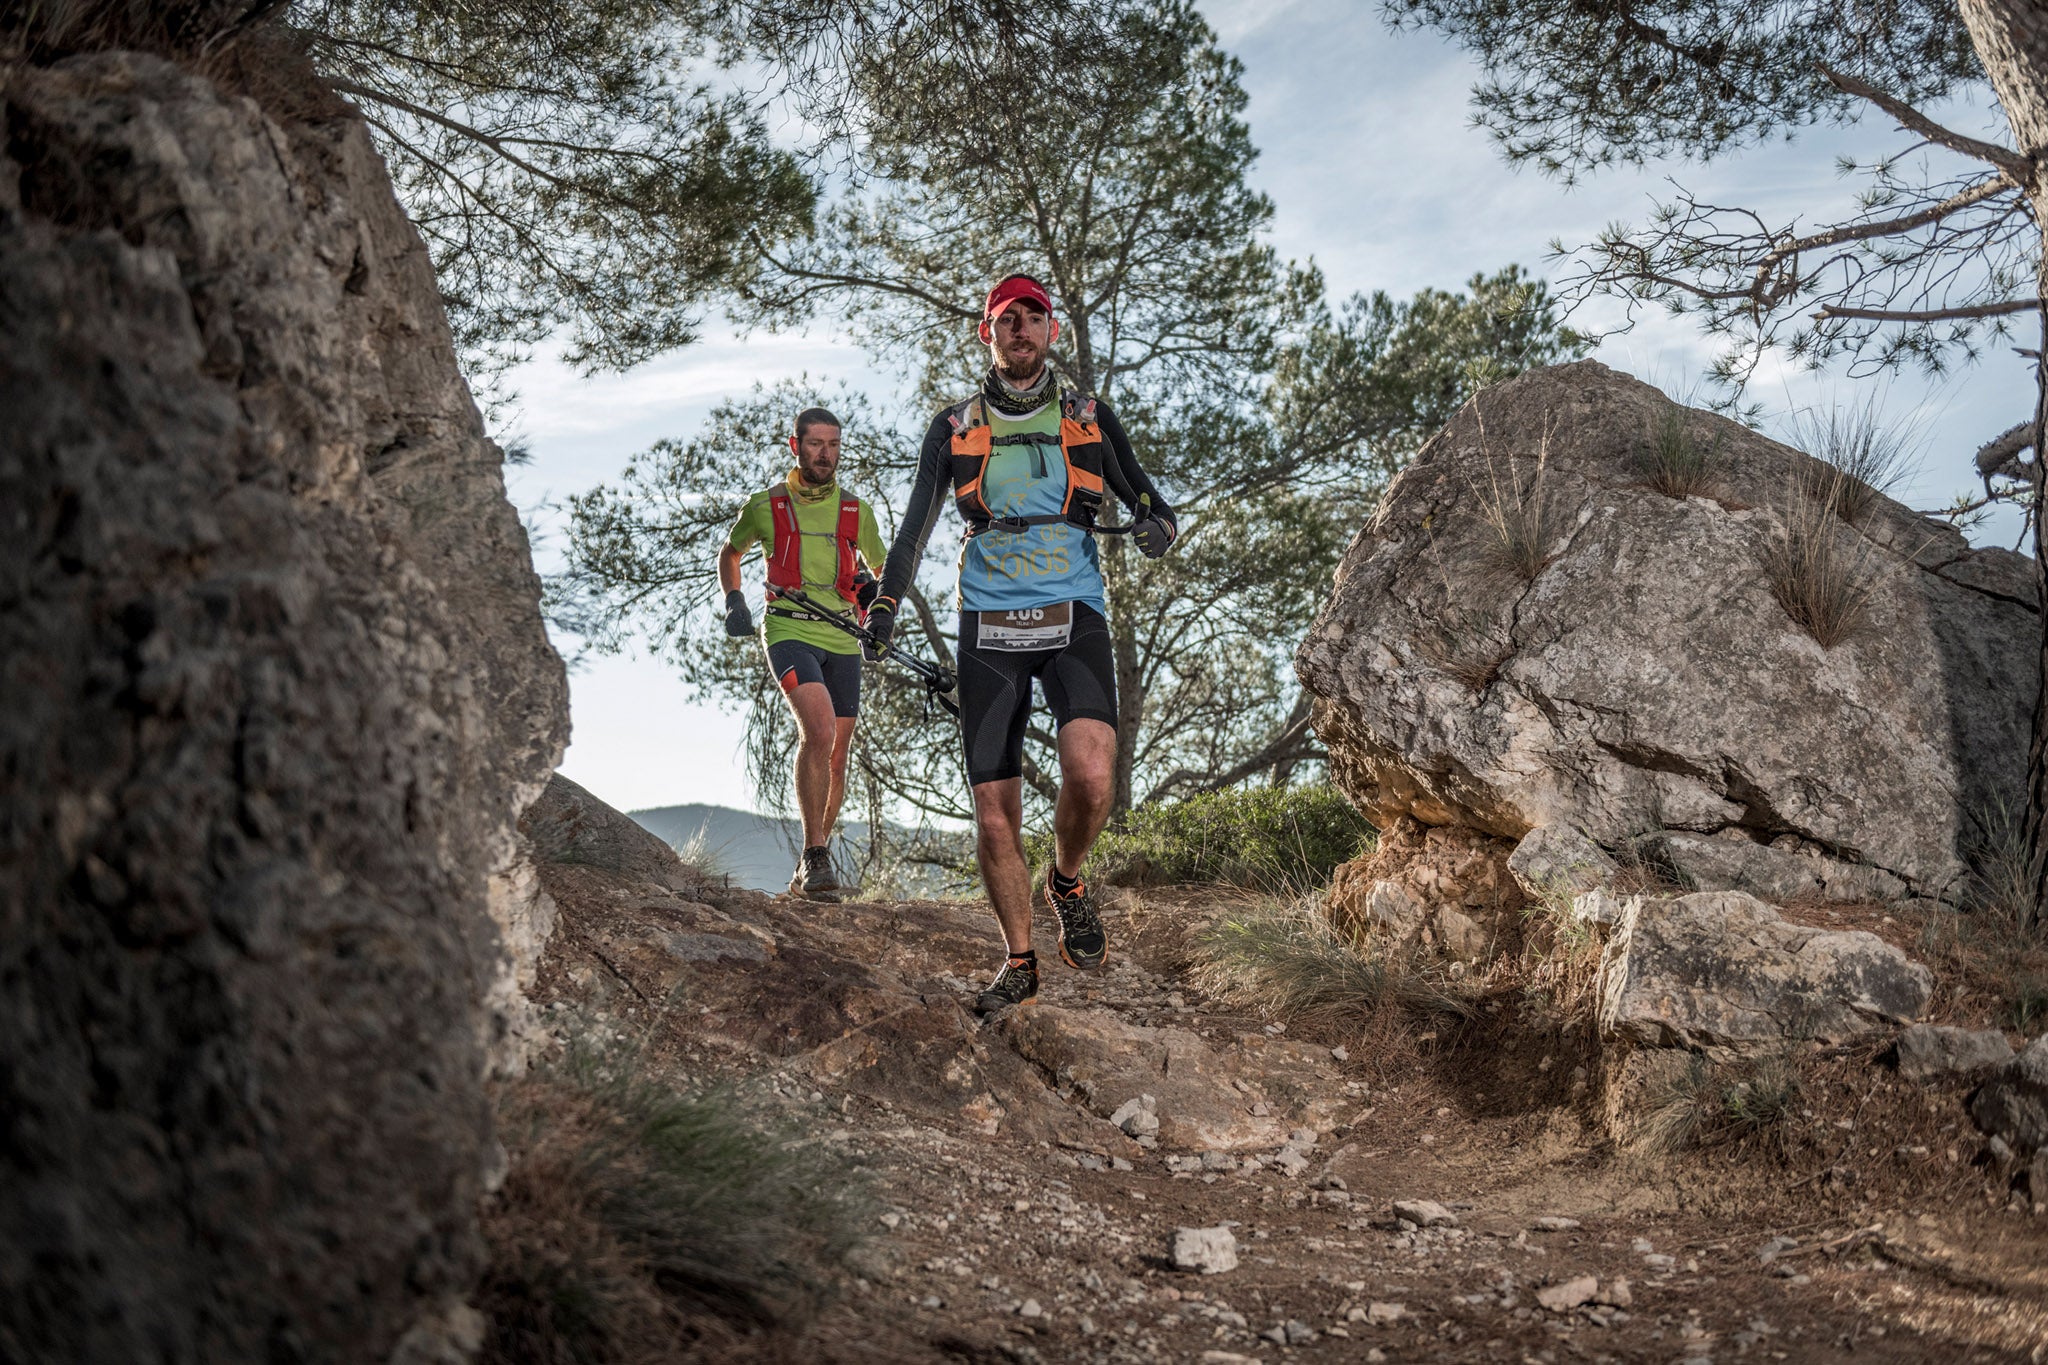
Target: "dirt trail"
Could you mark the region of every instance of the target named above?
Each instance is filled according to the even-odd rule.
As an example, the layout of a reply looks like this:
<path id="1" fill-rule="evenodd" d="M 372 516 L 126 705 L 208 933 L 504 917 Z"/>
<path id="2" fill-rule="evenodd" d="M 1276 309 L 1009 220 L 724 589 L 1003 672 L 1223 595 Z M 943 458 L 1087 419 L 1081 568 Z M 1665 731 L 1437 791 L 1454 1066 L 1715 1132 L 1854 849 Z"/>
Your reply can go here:
<path id="1" fill-rule="evenodd" d="M 1110 902 L 1111 962 L 1089 977 L 1064 968 L 1041 932 L 1045 987 L 1038 1003 L 984 1026 L 961 1008 L 990 965 L 993 925 L 982 905 L 872 902 L 829 907 L 698 887 L 681 893 L 568 864 L 546 873 L 564 916 L 541 981 L 556 1009 L 603 1018 L 646 1049 L 647 1065 L 739 1080 L 866 1165 L 882 1203 L 862 1274 L 799 1347 L 770 1339 L 755 1358 L 842 1361 L 1731 1361 L 2039 1361 L 2048 1358 L 2048 1222 L 1989 1202 L 1956 1094 L 1924 1097 L 1858 1061 L 1841 1066 L 1841 1097 L 1862 1096 L 1845 1128 L 1825 1109 L 1806 1121 L 1840 1153 L 1815 1176 L 1757 1154 L 1655 1165 L 1614 1150 L 1586 1120 L 1589 1064 L 1552 1040 L 1503 1028 L 1492 1042 L 1385 1019 L 1304 1037 L 1208 1001 L 1184 979 L 1186 933 L 1206 912 L 1203 892 L 1123 894 Z M 1239 1264 L 1220 1275 L 1174 1270 L 1168 1252 L 1176 1228 L 1231 1225 Z M 1156 1148 L 1141 1145 L 1107 1120 L 1144 1085 L 1161 1125 Z M 1891 1142 L 1865 1106 L 1932 1132 L 1926 1142 L 1864 1156 L 1861 1144 Z M 1396 1200 L 1435 1200 L 1457 1225 L 1419 1229 L 1392 1216 Z M 1596 1301 L 1553 1311 L 1538 1291 L 1594 1276 Z M 1758 1253 L 1778 1236 L 1797 1244 L 1768 1265 Z"/>

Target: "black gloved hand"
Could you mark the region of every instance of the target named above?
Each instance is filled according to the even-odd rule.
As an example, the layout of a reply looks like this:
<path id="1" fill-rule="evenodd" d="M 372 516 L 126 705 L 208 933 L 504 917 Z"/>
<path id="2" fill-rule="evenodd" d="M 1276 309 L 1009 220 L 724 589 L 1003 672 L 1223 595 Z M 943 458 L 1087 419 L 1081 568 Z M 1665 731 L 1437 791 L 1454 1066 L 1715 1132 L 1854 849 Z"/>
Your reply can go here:
<path id="1" fill-rule="evenodd" d="M 863 612 L 871 610 L 880 590 L 878 580 L 864 571 L 854 576 L 856 603 Z"/>
<path id="2" fill-rule="evenodd" d="M 1131 536 L 1142 553 L 1148 558 L 1156 559 L 1164 555 L 1177 536 L 1177 527 L 1171 516 L 1159 515 L 1150 515 L 1132 524 Z"/>
<path id="3" fill-rule="evenodd" d="M 894 630 L 894 606 L 886 601 L 871 608 L 866 623 L 869 639 L 862 642 L 862 657 L 869 662 L 877 662 L 883 657 Z"/>
<path id="4" fill-rule="evenodd" d="M 754 634 L 755 627 L 743 590 L 735 589 L 728 592 L 726 599 L 725 629 L 728 636 L 734 638 L 743 638 Z"/>

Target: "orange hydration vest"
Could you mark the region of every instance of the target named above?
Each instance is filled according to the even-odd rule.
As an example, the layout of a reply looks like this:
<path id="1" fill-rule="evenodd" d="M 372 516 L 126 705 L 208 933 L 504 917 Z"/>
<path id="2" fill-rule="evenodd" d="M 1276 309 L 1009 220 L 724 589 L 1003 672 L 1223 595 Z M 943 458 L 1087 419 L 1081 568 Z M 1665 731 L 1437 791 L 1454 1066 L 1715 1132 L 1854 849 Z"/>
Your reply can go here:
<path id="1" fill-rule="evenodd" d="M 767 580 L 772 589 L 800 589 L 806 586 L 802 574 L 801 554 L 803 534 L 797 523 L 791 494 L 785 489 L 771 495 L 770 504 L 774 541 L 767 557 Z M 836 532 L 832 534 L 837 546 L 837 575 L 832 587 L 848 603 L 857 607 L 856 562 L 859 534 L 859 500 L 841 492 Z"/>
<path id="2" fill-rule="evenodd" d="M 1096 417 L 1096 401 L 1064 388 L 1059 395 L 1061 415 L 1059 441 L 1066 469 L 1067 485 L 1061 513 L 1030 516 L 995 516 L 982 494 L 983 478 L 995 444 L 1039 444 L 1042 438 L 1027 434 L 993 436 L 983 395 L 978 394 L 946 411 L 952 430 L 950 456 L 957 508 L 969 527 L 969 535 L 978 535 L 992 528 L 1019 533 L 1033 525 L 1064 522 L 1092 531 L 1103 497 L 1106 448 Z"/>

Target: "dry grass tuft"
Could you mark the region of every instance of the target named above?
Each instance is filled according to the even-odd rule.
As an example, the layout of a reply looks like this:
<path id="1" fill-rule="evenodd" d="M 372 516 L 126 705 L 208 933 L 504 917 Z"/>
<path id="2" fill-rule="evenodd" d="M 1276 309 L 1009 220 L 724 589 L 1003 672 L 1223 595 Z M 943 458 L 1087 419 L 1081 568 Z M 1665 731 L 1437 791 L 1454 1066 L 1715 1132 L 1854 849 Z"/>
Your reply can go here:
<path id="1" fill-rule="evenodd" d="M 1646 1150 L 1666 1156 L 1726 1143 L 1735 1143 L 1781 1133 L 1787 1121 L 1795 1115 L 1801 1093 L 1800 1073 L 1788 1053 L 1772 1053 L 1748 1062 L 1717 1066 L 1703 1056 L 1693 1055 L 1685 1067 L 1662 1088 L 1639 1129 L 1638 1139 Z"/>
<path id="2" fill-rule="evenodd" d="M 1484 692 L 1498 677 L 1502 666 L 1517 653 L 1513 640 L 1493 637 L 1491 616 L 1460 607 L 1449 607 L 1439 617 L 1440 634 L 1419 636 L 1416 642 L 1418 652 L 1441 673 L 1475 693 Z"/>
<path id="3" fill-rule="evenodd" d="M 1546 487 L 1548 443 L 1538 453 L 1533 472 L 1525 473 L 1521 463 L 1511 457 L 1505 461 L 1505 476 L 1496 461 L 1487 459 L 1487 485 L 1472 488 L 1479 501 L 1481 516 L 1491 534 L 1486 542 L 1487 558 L 1493 566 L 1525 582 L 1533 581 L 1552 559 L 1551 547 L 1560 533 L 1560 521 Z"/>
<path id="4" fill-rule="evenodd" d="M 1713 452 L 1699 442 L 1692 432 L 1689 411 L 1675 402 L 1664 408 L 1638 457 L 1639 468 L 1649 485 L 1667 497 L 1681 499 L 1702 494 L 1711 486 L 1710 470 Z"/>
<path id="5" fill-rule="evenodd" d="M 1221 915 L 1193 941 L 1196 986 L 1239 1007 L 1286 1019 L 1305 1017 L 1355 1020 L 1391 1006 L 1422 1017 L 1463 1016 L 1471 1011 L 1470 999 L 1431 967 L 1419 961 L 1381 953 L 1362 939 L 1342 932 L 1329 922 L 1316 897 L 1302 896 L 1287 900 L 1256 897 Z"/>
<path id="6" fill-rule="evenodd" d="M 692 1345 L 756 1328 L 795 1329 L 806 1324 L 827 1299 L 863 1224 L 864 1195 L 845 1163 L 752 1117 L 729 1095 L 678 1092 L 583 1053 L 508 1087 L 499 1107 L 512 1170 L 485 1213 L 490 1261 L 478 1302 L 491 1324 L 484 1357 L 487 1362 L 667 1361 L 691 1358 Z"/>
<path id="7" fill-rule="evenodd" d="M 1792 421 L 1792 444 L 1831 467 L 1839 477 L 1828 481 L 1826 491 L 1834 513 L 1852 524 L 1860 520 L 1891 490 L 1913 473 L 1919 431 L 1911 424 L 1894 423 L 1880 411 L 1875 394 L 1856 407 L 1801 411 Z"/>
<path id="8" fill-rule="evenodd" d="M 1839 470 L 1819 465 L 1798 479 L 1780 510 L 1780 527 L 1764 550 L 1762 567 L 1773 596 L 1793 620 L 1824 648 L 1831 648 L 1869 627 L 1869 602 L 1880 568 L 1875 548 L 1868 541 L 1840 522 L 1836 511 L 1850 478 Z"/>

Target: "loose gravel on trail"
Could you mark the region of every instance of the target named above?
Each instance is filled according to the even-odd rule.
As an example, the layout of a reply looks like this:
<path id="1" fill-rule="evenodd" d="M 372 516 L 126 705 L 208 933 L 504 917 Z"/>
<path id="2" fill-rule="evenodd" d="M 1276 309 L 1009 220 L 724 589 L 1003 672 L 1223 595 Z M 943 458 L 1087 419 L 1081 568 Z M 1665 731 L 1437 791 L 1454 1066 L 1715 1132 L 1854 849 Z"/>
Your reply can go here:
<path id="1" fill-rule="evenodd" d="M 755 1359 L 999 1362 L 1480 1361 L 2037 1361 L 2048 1358 L 2048 1241 L 2031 1215 L 1910 1197 L 1825 1202 L 1787 1177 L 1781 1198 L 1716 1198 L 1681 1168 L 1620 1153 L 1567 1106 L 1528 1098 L 1584 1091 L 1570 1060 L 1496 1058 L 1464 1080 L 1434 1057 L 1428 1028 L 1367 1020 L 1315 1032 L 1237 1013 L 1200 995 L 1180 969 L 1196 895 L 1164 891 L 1112 901 L 1110 964 L 1086 977 L 1058 965 L 1044 941 L 1045 993 L 1013 1018 L 980 1023 L 960 1008 L 990 964 L 993 929 L 983 905 L 856 902 L 826 908 L 748 893 L 684 895 L 556 876 L 565 925 L 543 974 L 543 996 L 651 1041 L 650 1055 L 691 1075 L 733 1079 L 785 1110 L 817 1144 L 857 1157 L 877 1197 L 873 1240 L 856 1254 L 857 1276 L 799 1346 L 765 1338 Z M 1554 1086 L 1504 1095 L 1499 1077 L 1518 1068 Z"/>

